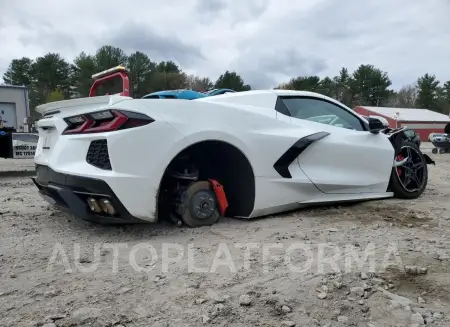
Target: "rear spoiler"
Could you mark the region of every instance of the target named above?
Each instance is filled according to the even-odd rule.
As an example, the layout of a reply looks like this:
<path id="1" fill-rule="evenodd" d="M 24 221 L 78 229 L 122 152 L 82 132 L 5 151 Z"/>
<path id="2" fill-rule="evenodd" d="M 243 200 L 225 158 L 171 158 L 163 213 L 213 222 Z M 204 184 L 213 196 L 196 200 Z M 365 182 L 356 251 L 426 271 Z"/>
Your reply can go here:
<path id="1" fill-rule="evenodd" d="M 92 75 L 92 78 L 94 81 L 90 89 L 89 97 L 93 97 L 96 96 L 96 91 L 99 86 L 105 82 L 114 79 L 120 79 L 122 82 L 122 91 L 119 95 L 126 96 L 130 96 L 130 82 L 128 76 L 128 72 L 124 66 L 120 65 L 115 67 L 114 67 Z"/>
<path id="2" fill-rule="evenodd" d="M 122 96 L 118 95 L 108 95 L 106 96 L 101 96 L 80 98 L 68 100 L 58 101 L 47 103 L 36 107 L 37 112 L 43 115 L 58 111 L 63 111 L 70 108 L 86 106 L 110 106 L 122 101 L 132 99 L 131 97 Z"/>

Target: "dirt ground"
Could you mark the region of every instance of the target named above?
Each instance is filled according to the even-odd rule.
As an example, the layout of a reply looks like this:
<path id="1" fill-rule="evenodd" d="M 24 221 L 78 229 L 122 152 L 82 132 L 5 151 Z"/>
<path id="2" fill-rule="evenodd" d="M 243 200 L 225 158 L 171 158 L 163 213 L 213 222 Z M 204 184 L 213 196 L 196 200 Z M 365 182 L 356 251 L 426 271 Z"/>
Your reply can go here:
<path id="1" fill-rule="evenodd" d="M 6 159 L 0 158 L 0 177 L 16 176 L 21 175 L 31 175 L 26 173 L 28 172 L 34 171 L 35 167 L 34 163 L 32 159 Z"/>
<path id="2" fill-rule="evenodd" d="M 354 205 L 308 209 L 255 220 L 223 219 L 214 226 L 195 229 L 179 228 L 169 224 L 100 227 L 58 212 L 41 200 L 28 177 L 0 178 L 0 326 L 144 326 L 148 327 L 179 326 L 339 326 L 383 327 L 388 326 L 450 326 L 450 197 L 450 155 L 432 155 L 438 164 L 429 167 L 429 184 L 423 196 L 413 201 L 388 200 L 372 201 Z"/>

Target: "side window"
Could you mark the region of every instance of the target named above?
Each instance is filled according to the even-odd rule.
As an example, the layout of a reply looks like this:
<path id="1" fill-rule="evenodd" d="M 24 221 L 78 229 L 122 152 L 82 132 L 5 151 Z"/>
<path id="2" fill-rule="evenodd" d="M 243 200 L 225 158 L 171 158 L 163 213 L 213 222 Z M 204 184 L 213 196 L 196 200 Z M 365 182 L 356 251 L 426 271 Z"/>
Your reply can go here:
<path id="1" fill-rule="evenodd" d="M 285 97 L 280 99 L 291 116 L 300 119 L 307 120 L 339 127 L 361 131 L 365 130 L 364 126 L 360 119 L 343 108 L 330 102 L 314 98 L 300 97 Z"/>

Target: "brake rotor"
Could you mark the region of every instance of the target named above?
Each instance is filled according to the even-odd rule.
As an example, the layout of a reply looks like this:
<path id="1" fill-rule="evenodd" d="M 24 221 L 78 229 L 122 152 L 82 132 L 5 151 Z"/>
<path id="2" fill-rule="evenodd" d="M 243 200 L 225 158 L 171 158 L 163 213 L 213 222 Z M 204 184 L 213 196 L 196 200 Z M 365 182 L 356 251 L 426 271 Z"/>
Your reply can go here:
<path id="1" fill-rule="evenodd" d="M 219 217 L 218 207 L 215 193 L 211 188 L 210 182 L 205 181 L 191 183 L 183 193 L 181 199 L 182 203 L 181 207 L 185 210 L 179 213 L 183 221 L 189 226 L 194 226 L 209 225 L 217 221 Z"/>

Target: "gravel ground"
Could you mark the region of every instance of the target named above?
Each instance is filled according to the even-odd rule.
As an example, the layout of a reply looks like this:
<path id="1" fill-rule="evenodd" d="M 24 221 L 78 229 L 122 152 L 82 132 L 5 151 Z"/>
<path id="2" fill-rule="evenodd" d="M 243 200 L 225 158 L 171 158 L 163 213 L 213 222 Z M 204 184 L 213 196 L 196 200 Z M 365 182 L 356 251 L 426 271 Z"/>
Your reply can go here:
<path id="1" fill-rule="evenodd" d="M 10 172 L 30 171 L 35 169 L 34 163 L 32 159 L 6 159 L 0 158 L 0 173 L 7 177 L 7 173 Z"/>
<path id="2" fill-rule="evenodd" d="M 374 201 L 348 206 L 315 208 L 254 220 L 223 219 L 214 226 L 195 229 L 180 228 L 167 224 L 105 227 L 85 222 L 56 211 L 40 199 L 29 178 L 0 178 L 0 326 L 209 326 L 377 326 L 450 326 L 450 242 L 449 238 L 450 210 L 450 155 L 435 155 L 436 167 L 430 166 L 428 188 L 421 198 L 413 201 L 388 200 Z"/>

